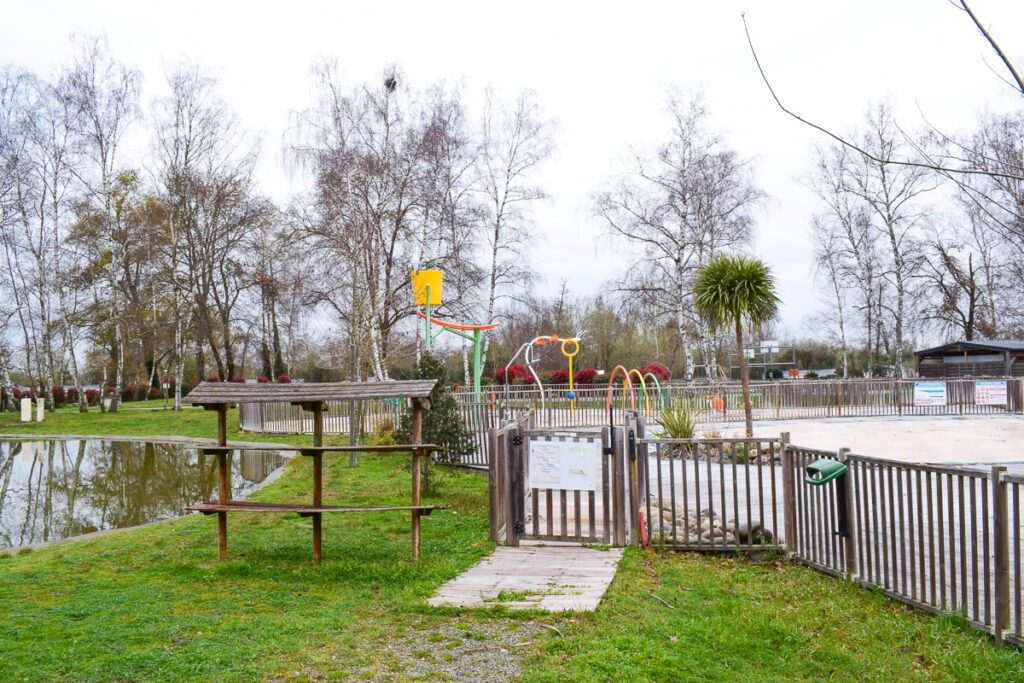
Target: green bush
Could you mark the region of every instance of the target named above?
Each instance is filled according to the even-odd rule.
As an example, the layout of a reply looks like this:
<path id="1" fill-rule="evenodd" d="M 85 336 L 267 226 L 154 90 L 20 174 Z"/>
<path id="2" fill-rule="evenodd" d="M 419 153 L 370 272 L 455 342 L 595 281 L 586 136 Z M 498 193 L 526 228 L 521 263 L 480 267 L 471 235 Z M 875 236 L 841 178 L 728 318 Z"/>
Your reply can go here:
<path id="1" fill-rule="evenodd" d="M 437 454 L 436 461 L 456 465 L 463 456 L 471 455 L 476 449 L 471 435 L 466 428 L 461 417 L 456 400 L 448 385 L 445 365 L 431 354 L 425 352 L 421 356 L 416 368 L 415 379 L 433 379 L 438 380 L 429 397 L 430 409 L 424 412 L 422 430 L 422 442 L 445 447 L 445 452 Z M 401 443 L 409 443 L 411 439 L 411 411 L 406 411 L 402 416 L 399 426 L 395 431 L 395 439 Z M 423 483 L 424 491 L 428 495 L 439 488 L 441 483 L 435 472 L 434 476 L 426 476 Z"/>
<path id="2" fill-rule="evenodd" d="M 684 439 L 690 439 L 694 438 L 696 426 L 696 412 L 688 401 L 676 400 L 662 410 L 661 415 L 656 421 L 664 431 L 664 435 L 669 438 Z"/>

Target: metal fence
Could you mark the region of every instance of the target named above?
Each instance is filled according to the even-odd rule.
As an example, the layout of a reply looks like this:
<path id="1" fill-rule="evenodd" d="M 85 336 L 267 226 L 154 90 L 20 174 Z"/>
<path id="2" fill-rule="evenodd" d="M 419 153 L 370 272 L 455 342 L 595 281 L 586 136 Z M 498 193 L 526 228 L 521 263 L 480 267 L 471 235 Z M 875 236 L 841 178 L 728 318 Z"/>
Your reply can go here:
<path id="1" fill-rule="evenodd" d="M 993 415 L 1024 412 L 1024 378 L 996 379 L 1006 382 L 1006 403 L 1001 405 L 980 403 L 976 382 L 993 380 L 945 379 L 946 401 L 941 405 L 915 405 L 915 383 L 940 380 L 901 379 L 791 380 L 751 383 L 750 390 L 753 419 L 758 420 L 879 416 Z M 542 400 L 540 388 L 530 385 L 510 386 L 507 399 L 501 386 L 485 392 L 485 401 L 503 409 L 527 409 L 535 413 L 539 425 L 554 427 L 600 426 L 609 422 L 606 406 L 608 387 L 603 385 L 581 385 L 574 388 L 575 399 L 569 400 L 569 385 L 545 385 Z M 706 423 L 744 420 L 742 386 L 737 382 L 715 384 L 668 384 L 661 387 L 634 385 L 632 394 L 617 384 L 611 391 L 616 423 L 621 421 L 621 410 L 634 409 L 655 416 L 663 404 L 686 403 L 697 411 L 696 420 Z M 461 403 L 473 403 L 472 391 L 458 390 L 454 394 Z"/>
<path id="2" fill-rule="evenodd" d="M 1022 625 L 1022 588 L 1021 487 L 1024 476 L 1007 473 L 1004 466 L 985 468 L 915 464 L 838 452 L 828 452 L 788 445 L 782 467 L 794 485 L 792 500 L 787 501 L 787 550 L 798 559 L 822 571 L 880 590 L 887 595 L 930 612 L 960 612 L 972 625 L 1003 640 L 1024 644 Z M 842 461 L 849 467 L 844 478 L 825 486 L 808 485 L 802 476 L 808 463 L 821 458 Z M 850 523 L 847 535 L 838 534 L 841 511 L 837 485 L 846 487 L 845 513 Z"/>

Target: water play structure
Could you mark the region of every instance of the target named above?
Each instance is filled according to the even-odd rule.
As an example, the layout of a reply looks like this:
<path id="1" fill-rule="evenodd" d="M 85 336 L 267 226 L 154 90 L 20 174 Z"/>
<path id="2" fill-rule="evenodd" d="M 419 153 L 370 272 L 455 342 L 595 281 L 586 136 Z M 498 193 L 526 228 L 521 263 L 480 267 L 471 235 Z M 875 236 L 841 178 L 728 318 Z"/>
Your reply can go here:
<path id="1" fill-rule="evenodd" d="M 461 324 L 445 321 L 432 317 L 432 309 L 441 305 L 443 286 L 443 270 L 418 270 L 411 273 L 410 277 L 415 305 L 423 307 L 423 311 L 417 311 L 417 316 L 425 321 L 425 350 L 430 353 L 433 340 L 446 331 L 471 342 L 473 346 L 473 388 L 475 403 L 480 401 L 482 367 L 481 360 L 482 336 L 484 332 L 499 327 L 500 323 L 482 324 Z M 432 324 L 440 328 L 436 333 L 432 329 Z"/>

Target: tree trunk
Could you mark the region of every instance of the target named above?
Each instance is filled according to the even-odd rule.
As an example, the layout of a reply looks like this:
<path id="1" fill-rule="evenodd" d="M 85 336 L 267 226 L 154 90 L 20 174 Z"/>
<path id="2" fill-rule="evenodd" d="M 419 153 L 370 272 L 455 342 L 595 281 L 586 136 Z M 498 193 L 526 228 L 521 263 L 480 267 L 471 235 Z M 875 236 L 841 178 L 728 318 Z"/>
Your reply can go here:
<path id="1" fill-rule="evenodd" d="M 745 426 L 745 433 L 747 438 L 753 437 L 752 414 L 748 374 L 746 359 L 743 349 L 742 320 L 738 315 L 735 320 L 735 330 L 737 345 L 739 352 L 739 356 L 741 380 L 744 408 Z"/>

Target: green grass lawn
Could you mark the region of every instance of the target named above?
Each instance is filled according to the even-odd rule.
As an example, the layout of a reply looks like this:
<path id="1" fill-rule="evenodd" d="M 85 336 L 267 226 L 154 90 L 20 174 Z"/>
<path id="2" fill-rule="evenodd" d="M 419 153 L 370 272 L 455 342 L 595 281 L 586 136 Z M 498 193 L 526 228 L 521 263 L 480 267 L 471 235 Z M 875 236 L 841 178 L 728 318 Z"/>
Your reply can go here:
<path id="1" fill-rule="evenodd" d="M 217 563 L 215 519 L 195 516 L 121 533 L 0 558 L 0 681 L 96 681 L 409 680 L 408 658 L 425 662 L 428 681 L 430 663 L 451 656 L 448 631 L 456 627 L 487 649 L 489 633 L 540 621 L 547 626 L 516 645 L 526 681 L 813 680 L 866 681 L 914 680 L 1017 681 L 1024 679 L 1024 659 L 1015 648 L 1001 649 L 954 617 L 938 618 L 913 611 L 882 596 L 787 563 L 628 551 L 606 600 L 595 614 L 565 616 L 508 613 L 499 609 L 469 614 L 425 605 L 433 589 L 488 553 L 486 479 L 474 473 L 450 472 L 434 502 L 448 507 L 423 520 L 423 557 L 417 565 L 409 560 L 408 514 L 324 516 L 324 562 L 318 569 L 310 564 L 310 522 L 292 515 L 231 515 L 229 522 L 229 562 Z M 213 435 L 214 414 L 195 411 L 178 414 L 158 412 L 113 415 L 61 413 L 26 427 L 36 433 Z M 325 501 L 406 503 L 409 477 L 401 459 L 364 456 L 359 468 L 347 468 L 345 457 L 329 459 L 325 469 Z M 256 495 L 266 501 L 305 501 L 309 494 L 309 461 L 296 457 L 281 478 Z M 3 417 L 0 431 L 11 432 L 23 427 Z M 251 435 L 258 440 L 281 440 L 277 436 Z M 404 647 L 412 650 L 405 659 L 396 654 Z"/>

